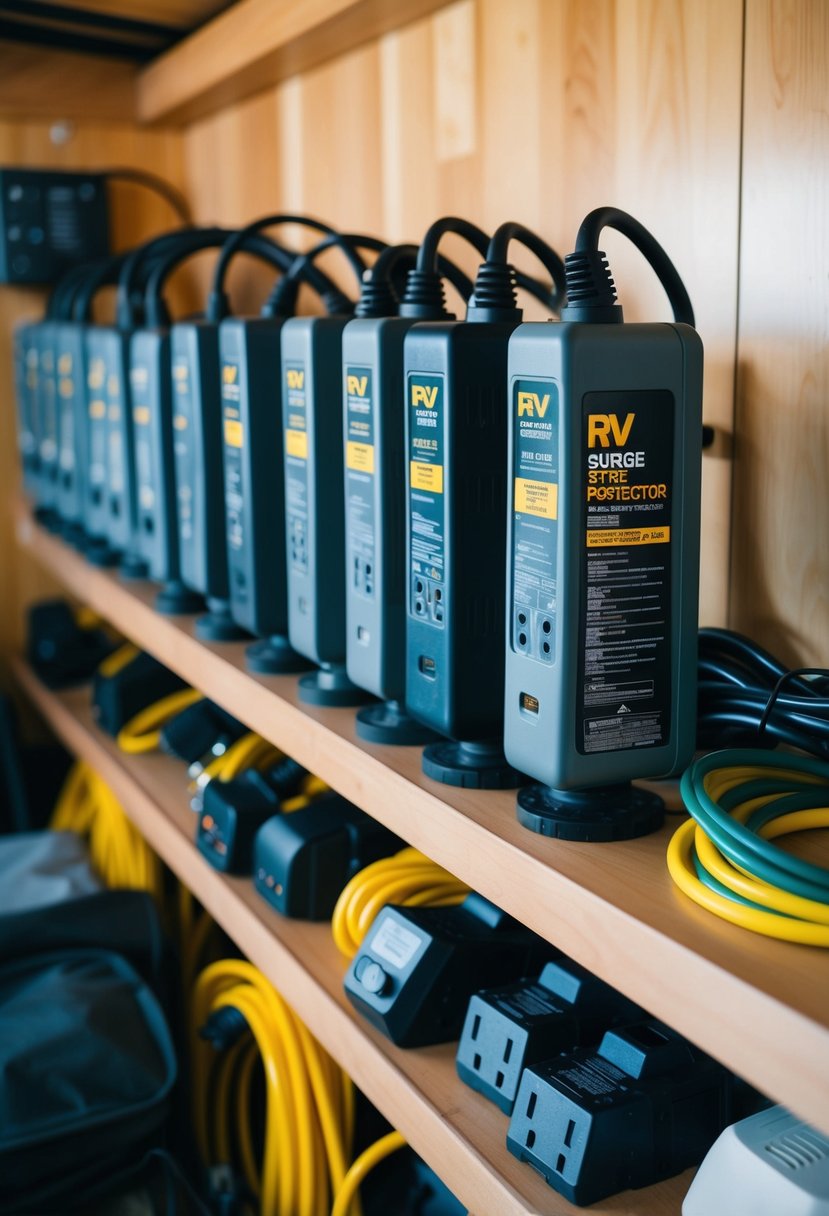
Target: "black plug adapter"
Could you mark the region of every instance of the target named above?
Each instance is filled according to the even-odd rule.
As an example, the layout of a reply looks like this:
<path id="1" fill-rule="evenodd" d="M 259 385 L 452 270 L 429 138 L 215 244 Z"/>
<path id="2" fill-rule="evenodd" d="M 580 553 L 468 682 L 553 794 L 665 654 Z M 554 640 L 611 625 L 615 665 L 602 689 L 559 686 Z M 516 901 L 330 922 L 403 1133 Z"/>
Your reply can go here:
<path id="1" fill-rule="evenodd" d="M 447 907 L 384 907 L 377 916 L 345 977 L 346 996 L 365 1017 L 400 1047 L 415 1047 L 450 1041 L 459 1036 L 470 997 L 482 987 L 511 982 L 538 968 L 553 948 L 475 892 L 460 905 Z"/>
<path id="2" fill-rule="evenodd" d="M 256 890 L 279 912 L 286 917 L 325 921 L 332 916 L 339 895 L 354 874 L 373 862 L 397 852 L 403 845 L 402 841 L 382 825 L 339 795 L 331 794 L 317 800 L 308 807 L 269 819 L 262 825 L 255 843 L 253 868 Z"/>
<path id="3" fill-rule="evenodd" d="M 511 1115 L 524 1068 L 578 1047 L 597 1044 L 605 1031 L 623 1023 L 636 1021 L 646 1015 L 640 1008 L 574 961 L 563 958 L 546 964 L 538 979 L 526 979 L 501 988 L 484 990 L 471 997 L 456 1057 L 457 1072 L 465 1083 L 495 1103 L 505 1113 Z"/>
<path id="4" fill-rule="evenodd" d="M 257 770 L 248 770 L 236 779 L 226 782 L 215 780 L 208 782 L 203 794 L 203 808 L 200 814 L 196 837 L 198 849 L 215 869 L 225 873 L 250 874 L 252 869 L 254 842 L 261 825 L 279 811 L 280 795 L 268 781 L 265 775 Z"/>
<path id="5" fill-rule="evenodd" d="M 507 1147 L 517 1158 L 532 1165 L 554 1189 L 579 1206 L 591 1204 L 630 1187 L 643 1187 L 678 1173 L 701 1160 L 723 1128 L 731 1122 L 732 1079 L 727 1070 L 666 1025 L 652 1019 L 606 1033 L 598 1050 L 582 1049 L 524 1070 L 507 1136 Z"/>
<path id="6" fill-rule="evenodd" d="M 129 661 L 110 672 L 106 665 L 96 671 L 93 679 L 92 698 L 93 714 L 100 728 L 115 738 L 124 726 L 144 708 L 187 686 L 186 682 L 147 653 L 140 652 Z"/>

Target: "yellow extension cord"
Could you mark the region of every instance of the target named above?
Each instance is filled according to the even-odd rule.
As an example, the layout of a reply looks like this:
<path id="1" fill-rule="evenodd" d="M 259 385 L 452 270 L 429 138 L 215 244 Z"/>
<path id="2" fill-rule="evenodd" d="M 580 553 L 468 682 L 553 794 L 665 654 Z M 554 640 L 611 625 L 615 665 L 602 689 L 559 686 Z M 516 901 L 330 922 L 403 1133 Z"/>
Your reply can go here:
<path id="1" fill-rule="evenodd" d="M 191 688 L 180 690 L 165 697 L 142 710 L 136 715 L 122 728 L 117 737 L 117 742 L 120 749 L 130 754 L 141 754 L 158 749 L 161 736 L 161 729 L 165 723 L 190 706 L 203 699 L 202 694 Z"/>
<path id="2" fill-rule="evenodd" d="M 405 848 L 394 856 L 373 863 L 355 875 L 340 894 L 332 918 L 332 931 L 337 948 L 347 957 L 353 957 L 378 913 L 387 904 L 414 906 L 446 906 L 460 904 L 470 892 L 469 888 L 434 862 L 413 848 Z"/>
<path id="3" fill-rule="evenodd" d="M 354 1087 L 348 1075 L 333 1061 L 271 985 L 249 962 L 225 959 L 206 968 L 197 979 L 192 1008 L 194 1111 L 198 1144 L 205 1163 L 237 1162 L 263 1216 L 329 1216 L 332 1198 L 345 1182 L 354 1129 Z M 238 1010 L 248 1024 L 252 1038 L 243 1037 L 225 1052 L 217 1052 L 197 1034 L 212 1012 L 227 1006 Z M 251 1114 L 252 1087 L 257 1055 L 264 1071 L 266 1098 L 266 1122 L 264 1146 L 260 1160 L 254 1142 Z"/>
<path id="4" fill-rule="evenodd" d="M 741 927 L 766 936 L 798 943 L 829 948 L 829 905 L 792 893 L 763 880 L 725 857 L 695 818 L 691 817 L 676 830 L 668 846 L 667 863 L 673 881 L 689 898 L 719 917 Z M 806 774 L 794 774 L 786 765 L 785 752 L 779 755 L 780 767 L 724 766 L 707 774 L 704 779 L 704 791 L 716 805 L 734 787 L 749 780 L 790 779 L 792 790 L 820 782 Z M 829 827 L 829 810 L 828 806 L 783 814 L 760 827 L 756 834 L 767 841 L 791 832 Z M 780 795 L 768 794 L 748 799 L 730 812 L 732 819 L 742 824 L 758 809 Z M 706 885 L 699 877 L 693 860 L 694 850 L 708 874 L 737 896 L 739 903 Z M 746 899 L 760 907 L 748 906 Z"/>
<path id="5" fill-rule="evenodd" d="M 132 888 L 149 891 L 157 900 L 162 896 L 162 871 L 159 859 L 127 817 L 113 793 L 101 778 L 84 762 L 78 761 L 73 766 L 61 791 L 49 826 L 55 831 L 73 831 L 87 838 L 92 862 L 96 870 L 107 886 Z"/>

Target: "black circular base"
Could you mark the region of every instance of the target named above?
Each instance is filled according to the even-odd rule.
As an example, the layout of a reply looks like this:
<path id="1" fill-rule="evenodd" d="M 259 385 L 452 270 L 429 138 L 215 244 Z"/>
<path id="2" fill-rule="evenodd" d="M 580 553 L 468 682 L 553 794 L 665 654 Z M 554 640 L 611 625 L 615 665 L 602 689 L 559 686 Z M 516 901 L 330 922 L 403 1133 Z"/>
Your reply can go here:
<path id="1" fill-rule="evenodd" d="M 165 583 L 156 596 L 155 609 L 160 613 L 166 615 L 179 615 L 192 614 L 199 611 L 204 605 L 203 597 L 192 591 L 178 580 L 172 580 Z"/>
<path id="2" fill-rule="evenodd" d="M 365 706 L 356 714 L 356 732 L 358 737 L 365 741 L 377 744 L 414 746 L 430 743 L 437 740 L 438 736 L 431 730 L 409 716 L 399 702 L 391 700 Z"/>
<path id="3" fill-rule="evenodd" d="M 425 775 L 443 784 L 476 789 L 514 789 L 522 785 L 527 779 L 507 762 L 500 742 L 457 742 L 448 740 L 427 746 L 423 752 L 422 769 Z"/>
<path id="4" fill-rule="evenodd" d="M 343 665 L 332 665 L 326 664 L 302 677 L 299 682 L 299 699 L 305 703 L 318 706 L 337 707 L 349 707 L 362 705 L 371 700 L 370 694 L 361 689 L 350 680 Z"/>
<path id="5" fill-rule="evenodd" d="M 121 555 L 104 540 L 93 538 L 89 538 L 85 551 L 85 557 L 93 565 L 103 568 L 114 567 L 119 561 Z"/>
<path id="6" fill-rule="evenodd" d="M 226 642 L 243 640 L 250 635 L 232 619 L 230 601 L 214 597 L 208 596 L 207 601 L 208 612 L 197 620 L 195 626 L 195 634 L 200 640 L 214 642 Z"/>
<path id="7" fill-rule="evenodd" d="M 280 635 L 272 635 L 253 644 L 247 648 L 245 655 L 248 670 L 257 674 L 272 675 L 295 674 L 308 671 L 312 665 L 292 648 L 286 638 Z"/>
<path id="8" fill-rule="evenodd" d="M 119 576 L 126 581 L 132 581 L 147 580 L 149 572 L 147 563 L 135 554 L 127 551 L 121 558 L 119 565 Z"/>
<path id="9" fill-rule="evenodd" d="M 557 790 L 543 785 L 532 785 L 521 790 L 517 797 L 517 818 L 522 825 L 540 834 L 566 840 L 602 842 L 632 839 L 658 830 L 664 822 L 664 803 L 660 796 L 627 783 L 585 790 Z"/>

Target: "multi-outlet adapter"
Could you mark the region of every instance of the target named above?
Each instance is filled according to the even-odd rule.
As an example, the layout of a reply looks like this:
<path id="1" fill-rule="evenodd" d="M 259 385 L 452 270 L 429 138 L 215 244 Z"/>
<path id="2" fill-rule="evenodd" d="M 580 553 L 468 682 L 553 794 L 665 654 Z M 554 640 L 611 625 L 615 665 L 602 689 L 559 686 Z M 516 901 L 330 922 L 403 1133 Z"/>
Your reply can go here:
<path id="1" fill-rule="evenodd" d="M 206 598 L 209 612 L 195 623 L 197 636 L 216 641 L 245 637 L 245 630 L 233 621 L 230 610 L 227 541 L 225 517 L 221 389 L 219 371 L 219 332 L 217 324 L 199 319 L 176 323 L 171 330 L 173 416 L 172 415 L 176 492 L 176 514 L 182 583 Z"/>
<path id="2" fill-rule="evenodd" d="M 219 326 L 222 427 L 224 459 L 225 514 L 231 611 L 234 622 L 261 640 L 247 649 L 247 664 L 252 671 L 282 675 L 307 669 L 308 665 L 287 642 L 288 627 L 283 446 L 281 404 L 280 333 L 285 320 L 277 317 L 226 318 Z"/>
<path id="3" fill-rule="evenodd" d="M 367 697 L 346 675 L 344 465 L 342 411 L 342 335 L 349 316 L 290 317 L 281 330 L 282 398 L 284 445 L 289 638 L 293 648 L 320 668 L 300 679 L 300 698 L 312 704 L 358 705 Z"/>
<path id="4" fill-rule="evenodd" d="M 166 613 L 195 612 L 203 603 L 200 597 L 183 586 L 180 576 L 175 500 L 175 475 L 173 449 L 172 392 L 169 330 L 165 328 L 137 329 L 130 338 L 130 385 L 137 496 L 137 549 L 139 557 L 146 562 L 150 578 L 163 585 L 155 601 L 157 610 Z"/>
<path id="5" fill-rule="evenodd" d="M 108 251 L 108 211 L 105 174 L 0 167 L 0 283 L 19 284 L 48 284 L 57 282 L 68 269 L 107 255 Z"/>
<path id="6" fill-rule="evenodd" d="M 456 1057 L 457 1072 L 465 1083 L 495 1103 L 504 1112 L 511 1115 L 523 1071 L 527 1067 L 582 1046 L 597 1045 L 608 1029 L 645 1018 L 644 1011 L 577 963 L 564 957 L 547 963 L 537 978 L 526 978 L 508 986 L 480 991 L 470 999 Z"/>
<path id="7" fill-rule="evenodd" d="M 660 826 L 662 800 L 628 782 L 674 774 L 692 757 L 695 738 L 701 452 L 702 344 L 690 323 L 624 324 L 611 282 L 600 305 L 578 293 L 583 253 L 567 258 L 574 285 L 560 325 L 524 324 L 511 335 L 508 366 L 510 403 L 505 720 L 505 752 L 511 763 L 541 782 L 518 793 L 518 819 L 535 831 L 577 839 L 597 840 L 633 837 Z M 633 234 L 644 230 L 627 216 Z M 604 262 L 596 273 L 610 277 Z"/>
<path id="8" fill-rule="evenodd" d="M 648 1020 L 605 1033 L 599 1048 L 583 1048 L 524 1070 L 507 1135 L 507 1149 L 521 1160 L 532 1165 L 554 1189 L 579 1206 L 589 1205 L 627 1188 L 648 1186 L 698 1163 L 732 1116 L 732 1078 L 726 1069 L 661 1022 Z"/>

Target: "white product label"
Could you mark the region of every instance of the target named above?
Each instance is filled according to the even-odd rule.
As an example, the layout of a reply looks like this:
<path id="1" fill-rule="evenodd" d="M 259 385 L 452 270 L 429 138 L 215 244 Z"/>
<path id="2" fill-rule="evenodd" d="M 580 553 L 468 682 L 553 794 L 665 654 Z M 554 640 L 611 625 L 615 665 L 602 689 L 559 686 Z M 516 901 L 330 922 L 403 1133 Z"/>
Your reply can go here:
<path id="1" fill-rule="evenodd" d="M 385 917 L 370 944 L 372 953 L 398 969 L 405 968 L 414 956 L 421 944 L 421 938 L 415 933 L 406 928 L 390 917 Z"/>

